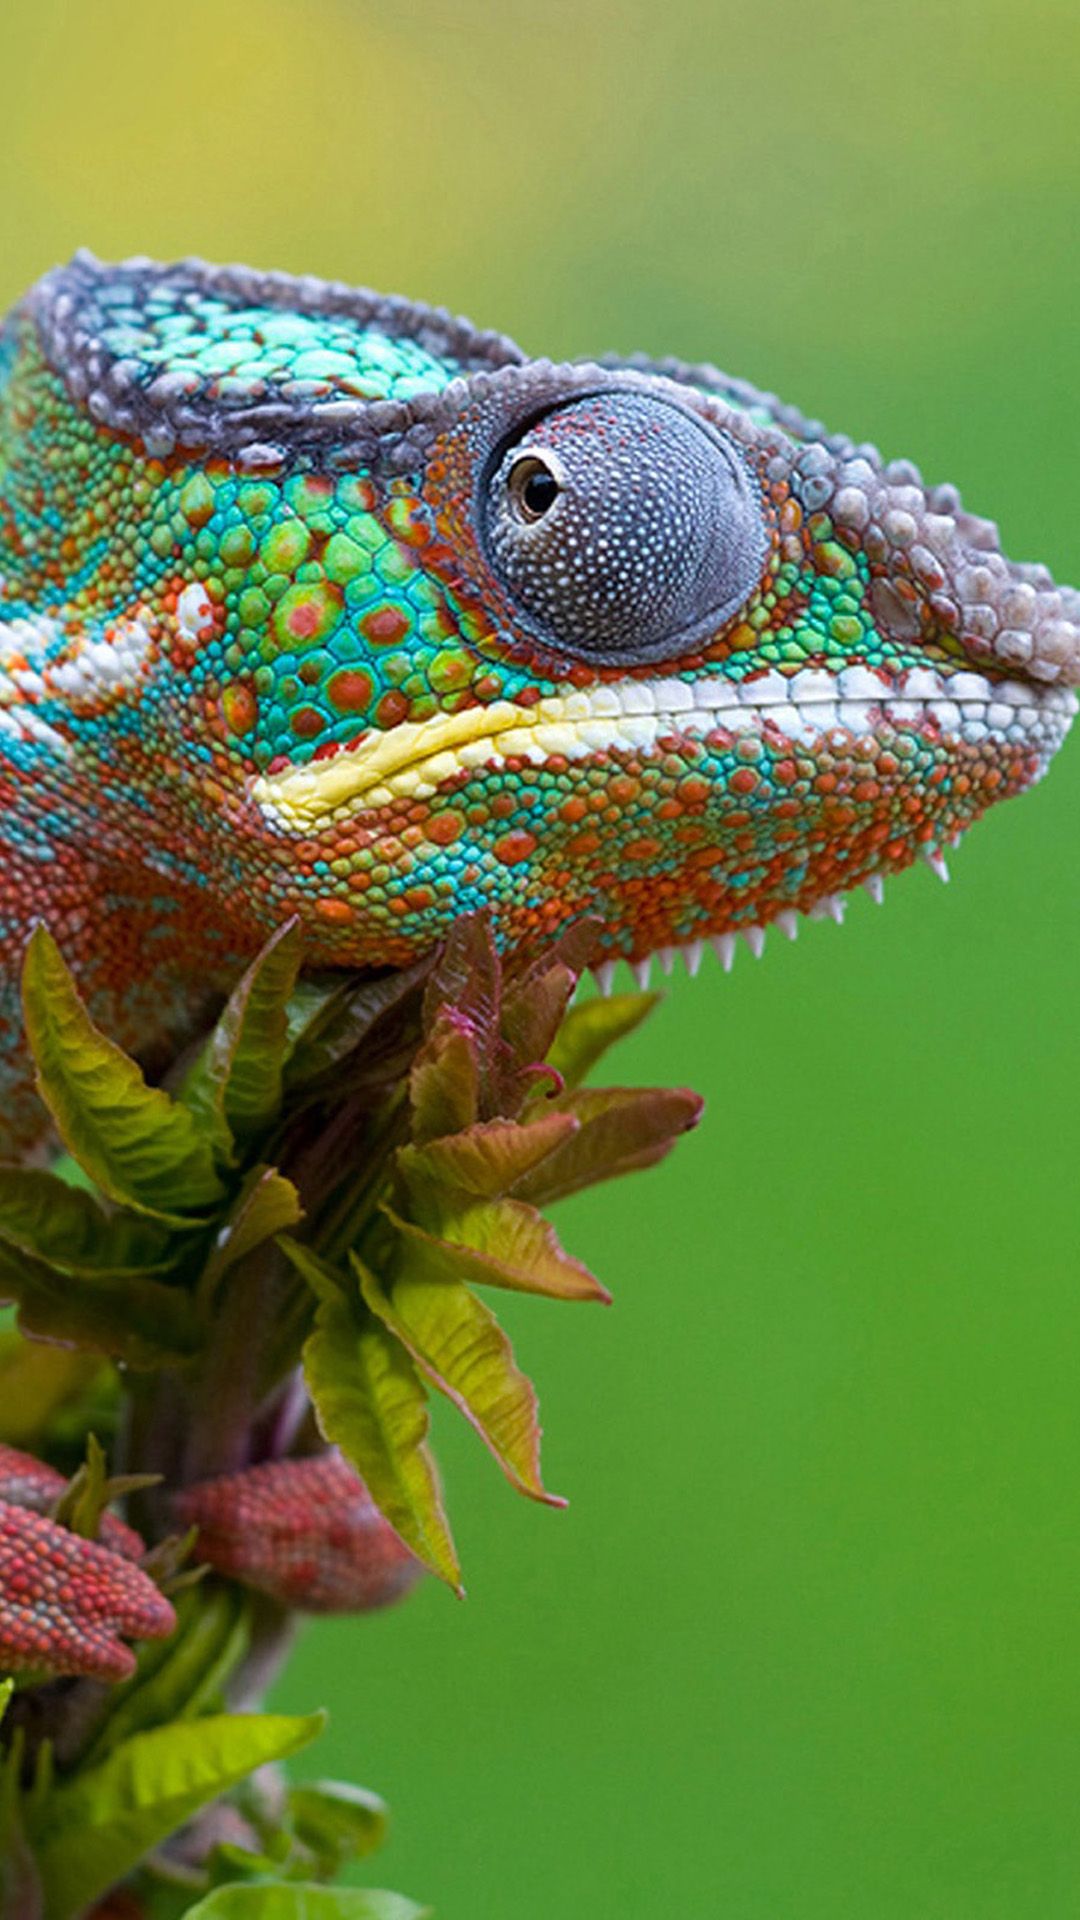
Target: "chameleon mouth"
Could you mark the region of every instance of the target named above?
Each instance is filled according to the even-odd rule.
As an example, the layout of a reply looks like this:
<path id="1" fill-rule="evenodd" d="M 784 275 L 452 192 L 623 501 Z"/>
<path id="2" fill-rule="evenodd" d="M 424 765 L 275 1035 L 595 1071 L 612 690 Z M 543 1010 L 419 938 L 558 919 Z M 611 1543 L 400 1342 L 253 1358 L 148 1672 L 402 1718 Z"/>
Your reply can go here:
<path id="1" fill-rule="evenodd" d="M 940 672 L 923 666 L 892 676 L 855 664 L 836 671 L 807 667 L 788 677 L 772 669 L 737 682 L 718 675 L 697 680 L 621 681 L 544 699 L 527 709 L 505 701 L 399 725 L 325 759 L 255 778 L 251 796 L 270 821 L 284 829 L 304 834 L 404 798 L 426 798 L 463 773 L 516 758 L 538 766 L 558 756 L 577 761 L 595 753 L 648 752 L 670 736 L 705 735 L 719 727 L 735 733 L 772 728 L 794 743 L 809 744 L 834 727 L 857 736 L 932 724 L 941 735 L 974 747 L 987 743 L 1036 752 L 1040 776 L 1067 734 L 1079 703 L 1070 689 L 1018 680 L 991 680 L 975 671 Z"/>

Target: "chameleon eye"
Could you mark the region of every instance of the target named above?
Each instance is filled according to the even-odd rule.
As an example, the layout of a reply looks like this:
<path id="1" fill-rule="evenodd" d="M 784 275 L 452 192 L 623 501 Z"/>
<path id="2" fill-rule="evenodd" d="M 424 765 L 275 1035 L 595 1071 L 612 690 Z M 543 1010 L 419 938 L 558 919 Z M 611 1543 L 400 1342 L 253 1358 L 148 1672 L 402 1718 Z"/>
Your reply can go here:
<path id="1" fill-rule="evenodd" d="M 559 651 L 600 663 L 631 665 L 676 656 L 719 627 L 741 605 L 760 578 L 768 542 L 760 502 L 741 455 L 723 434 L 688 411 L 652 395 L 623 392 L 592 394 L 549 412 L 497 453 L 481 503 L 484 541 L 490 563 L 538 639 Z"/>
<path id="2" fill-rule="evenodd" d="M 542 518 L 553 506 L 562 488 L 562 479 L 550 455 L 530 452 L 516 456 L 509 468 L 506 482 L 509 499 L 521 519 L 528 523 L 533 523 Z"/>

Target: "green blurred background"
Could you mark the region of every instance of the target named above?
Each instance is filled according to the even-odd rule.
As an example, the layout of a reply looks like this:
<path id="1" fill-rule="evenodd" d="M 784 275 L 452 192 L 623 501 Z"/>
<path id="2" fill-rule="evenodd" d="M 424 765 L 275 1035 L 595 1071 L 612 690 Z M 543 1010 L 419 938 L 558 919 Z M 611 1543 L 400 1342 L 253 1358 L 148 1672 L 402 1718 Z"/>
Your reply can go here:
<path id="1" fill-rule="evenodd" d="M 1055 1920 L 1080 1913 L 1080 1586 L 1077 1245 L 1080 747 L 1074 741 L 1044 789 L 973 834 L 947 891 L 922 869 L 892 887 L 881 914 L 860 894 L 844 931 L 814 925 L 795 946 L 680 984 L 621 1060 L 625 1076 L 696 1084 L 709 1098 L 705 1125 L 661 1172 L 564 1209 L 561 1231 L 617 1290 L 613 1312 L 506 1300 L 520 1354 L 542 1387 L 549 1482 L 573 1497 L 565 1516 L 517 1503 L 471 1436 L 441 1421 L 441 1449 L 471 1593 L 463 1607 L 431 1584 L 396 1614 L 311 1628 L 278 1698 L 334 1712 L 313 1767 L 361 1778 L 391 1796 L 398 1824 L 379 1877 L 433 1901 L 441 1920 L 698 1920 Z M 1074 0 L 985 0 L 873 9 L 860 0 L 670 0 L 612 6 L 514 0 L 183 0 L 182 4 L 5 0 L 0 17 L 0 305 L 81 242 L 106 255 L 190 252 L 334 275 L 447 303 L 551 356 L 633 347 L 715 360 L 963 488 L 972 506 L 1000 517 L 1010 551 L 1077 577 L 1080 17 Z"/>

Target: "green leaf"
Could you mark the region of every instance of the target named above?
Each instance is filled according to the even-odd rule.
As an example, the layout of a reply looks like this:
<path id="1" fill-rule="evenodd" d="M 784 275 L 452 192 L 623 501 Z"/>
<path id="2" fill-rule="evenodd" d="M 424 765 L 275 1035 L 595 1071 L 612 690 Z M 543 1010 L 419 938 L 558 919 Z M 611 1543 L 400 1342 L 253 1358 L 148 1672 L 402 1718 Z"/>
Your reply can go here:
<path id="1" fill-rule="evenodd" d="M 148 1087 L 138 1066 L 96 1028 L 88 1016 L 62 955 L 43 924 L 37 925 L 28 945 L 23 973 L 23 1000 L 26 1030 L 35 1061 L 37 1085 L 67 1148 L 107 1197 L 178 1225 L 189 1225 L 181 1214 L 215 1204 L 224 1193 L 207 1143 L 200 1137 L 192 1114 L 161 1090 Z"/>
<path id="2" fill-rule="evenodd" d="M 250 1638 L 251 1599 L 239 1587 L 211 1579 L 176 1596 L 177 1628 L 167 1640 L 143 1643 L 138 1652 L 138 1667 L 131 1679 L 110 1690 L 108 1715 L 79 1765 L 84 1768 L 97 1764 L 135 1734 L 197 1716 L 216 1704 L 219 1690 L 246 1651 Z"/>
<path id="3" fill-rule="evenodd" d="M 86 1457 L 61 1496 L 53 1505 L 51 1518 L 87 1540 L 97 1540 L 103 1515 L 110 1501 L 110 1491 L 105 1454 L 95 1434 L 90 1432 L 86 1440 Z"/>
<path id="4" fill-rule="evenodd" d="M 540 1474 L 540 1434 L 537 1399 L 531 1383 L 515 1365 L 511 1345 L 492 1313 L 459 1280 L 415 1278 L 410 1272 L 395 1280 L 392 1293 L 386 1292 L 374 1275 L 352 1256 L 366 1303 L 406 1348 L 435 1387 L 452 1401 L 479 1433 L 510 1480 L 521 1492 L 548 1505 L 563 1506 L 566 1501 L 545 1491 Z"/>
<path id="5" fill-rule="evenodd" d="M 324 1781 L 293 1786 L 288 1793 L 288 1811 L 296 1838 L 313 1857 L 317 1871 L 327 1879 L 334 1879 L 348 1862 L 368 1856 L 385 1842 L 389 1813 L 381 1797 L 348 1783 Z"/>
<path id="6" fill-rule="evenodd" d="M 371 1889 L 334 1889 L 312 1884 L 265 1881 L 219 1888 L 188 1910 L 184 1920 L 429 1920 L 433 1909 L 420 1907 L 400 1894 Z"/>
<path id="7" fill-rule="evenodd" d="M 39 1340 L 29 1340 L 12 1328 L 0 1332 L 0 1443 L 23 1447 L 40 1439 L 54 1416 L 78 1400 L 104 1370 L 100 1356 Z"/>
<path id="8" fill-rule="evenodd" d="M 657 1004 L 661 996 L 654 993 L 616 995 L 606 998 L 598 996 L 574 1005 L 567 1014 L 547 1056 L 549 1063 L 559 1072 L 568 1090 L 578 1086 L 608 1049 L 639 1026 Z"/>
<path id="9" fill-rule="evenodd" d="M 198 1349 L 201 1336 L 191 1297 L 181 1288 L 127 1275 L 83 1275 L 76 1278 L 0 1245 L 0 1299 L 18 1303 L 20 1330 L 48 1340 L 70 1342 L 93 1353 L 107 1355 L 139 1370 L 173 1364 Z"/>
<path id="10" fill-rule="evenodd" d="M 438 1233 L 403 1218 L 386 1205 L 380 1209 L 396 1230 L 399 1240 L 395 1275 L 448 1283 L 459 1281 L 569 1300 L 598 1301 L 609 1305 L 611 1296 L 587 1267 L 564 1250 L 553 1227 L 530 1205 L 512 1198 L 486 1203 L 442 1193 Z"/>
<path id="11" fill-rule="evenodd" d="M 426 1443 L 429 1426 L 427 1395 L 407 1351 L 363 1305 L 351 1286 L 306 1248 L 283 1237 L 280 1245 L 314 1290 L 319 1301 L 314 1328 L 305 1345 L 303 1359 L 305 1376 L 324 1438 L 339 1447 L 365 1481 L 374 1501 L 407 1545 L 428 1568 L 460 1594 L 460 1570 L 443 1505 L 437 1472 Z"/>
<path id="12" fill-rule="evenodd" d="M 696 1125 L 703 1109 L 700 1097 L 686 1089 L 652 1088 L 581 1088 L 564 1096 L 557 1102 L 558 1111 L 573 1115 L 579 1124 L 542 1163 L 522 1175 L 516 1190 L 522 1197 L 545 1206 L 606 1179 L 647 1168 L 664 1158 L 681 1135 Z"/>
<path id="13" fill-rule="evenodd" d="M 3 1720 L 15 1688 L 14 1678 L 7 1678 L 0 1682 L 0 1723 Z"/>
<path id="14" fill-rule="evenodd" d="M 27 1842 L 24 1826 L 25 1797 L 21 1791 L 25 1758 L 25 1729 L 16 1727 L 6 1751 L 0 1751 L 0 1920 L 43 1920 L 42 1892 L 36 1865 Z M 5 1706 L 10 1696 L 11 1682 L 5 1684 Z"/>
<path id="15" fill-rule="evenodd" d="M 258 1246 L 301 1220 L 303 1212 L 296 1187 L 275 1169 L 258 1165 L 248 1176 L 237 1199 L 220 1227 L 212 1254 L 207 1262 L 199 1283 L 200 1300 L 204 1303 L 211 1301 L 216 1287 L 222 1276 Z"/>
<path id="16" fill-rule="evenodd" d="M 307 1745 L 323 1729 L 323 1714 L 301 1717 L 270 1715 L 217 1715 L 134 1734 L 99 1764 L 60 1782 L 33 1815 L 29 1835 L 45 1896 L 45 1920 L 69 1920 L 131 1871 L 141 1860 L 203 1807 L 263 1765 L 288 1757 Z"/>
<path id="17" fill-rule="evenodd" d="M 140 1215 L 107 1214 L 88 1190 L 74 1187 L 47 1171 L 0 1164 L 0 1241 L 71 1273 L 110 1271 L 115 1274 L 159 1270 L 167 1262 L 168 1234 L 160 1227 Z"/>
<path id="18" fill-rule="evenodd" d="M 242 1142 L 270 1127 L 281 1109 L 282 1071 L 288 1044 L 287 1006 L 296 984 L 302 953 L 302 932 L 295 917 L 274 933 L 243 975 L 185 1081 L 180 1097 L 216 1141 L 219 1151 L 229 1151 L 234 1137 Z"/>

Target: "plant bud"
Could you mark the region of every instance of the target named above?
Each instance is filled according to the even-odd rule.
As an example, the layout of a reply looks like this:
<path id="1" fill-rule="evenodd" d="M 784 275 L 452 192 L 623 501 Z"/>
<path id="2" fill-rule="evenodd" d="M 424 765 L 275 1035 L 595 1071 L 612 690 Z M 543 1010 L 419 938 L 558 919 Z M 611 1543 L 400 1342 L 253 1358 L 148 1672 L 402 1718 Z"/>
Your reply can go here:
<path id="1" fill-rule="evenodd" d="M 174 1609 L 142 1569 L 101 1543 L 90 1541 L 26 1507 L 0 1499 L 0 1669 L 13 1672 L 41 1670 L 55 1676 L 76 1675 L 120 1682 L 134 1671 L 135 1657 L 123 1640 L 164 1638 L 176 1627 Z"/>
<path id="2" fill-rule="evenodd" d="M 398 1599 L 418 1578 L 422 1567 L 376 1507 L 364 1483 L 336 1450 L 318 1456 L 265 1463 L 238 1473 L 194 1484 L 175 1497 L 174 1512 L 179 1526 L 199 1528 L 195 1554 L 223 1574 L 256 1589 L 285 1606 L 309 1612 L 368 1611 Z"/>
<path id="3" fill-rule="evenodd" d="M 0 1499 L 47 1516 L 69 1485 L 63 1475 L 34 1456 L 0 1443 Z M 100 1542 L 114 1552 L 129 1560 L 140 1560 L 145 1552 L 144 1542 L 135 1531 L 114 1515 L 107 1512 L 102 1514 L 100 1526 Z"/>

